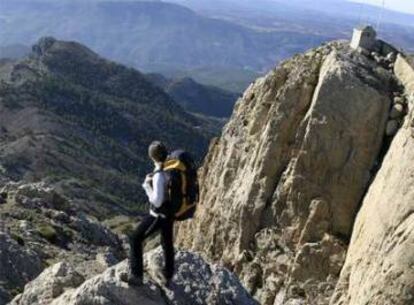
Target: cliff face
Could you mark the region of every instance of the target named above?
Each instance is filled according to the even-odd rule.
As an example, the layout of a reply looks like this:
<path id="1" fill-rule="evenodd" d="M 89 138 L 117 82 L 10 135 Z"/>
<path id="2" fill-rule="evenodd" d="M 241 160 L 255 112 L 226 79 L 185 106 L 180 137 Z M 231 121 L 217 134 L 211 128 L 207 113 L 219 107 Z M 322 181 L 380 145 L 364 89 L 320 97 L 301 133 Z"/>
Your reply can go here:
<path id="1" fill-rule="evenodd" d="M 406 118 L 402 127 L 394 139 L 381 167 L 364 200 L 356 221 L 352 238 L 347 257 L 335 295 L 331 303 L 336 305 L 345 304 L 349 305 L 364 304 L 376 305 L 385 304 L 403 305 L 413 304 L 414 300 L 414 237 L 412 233 L 414 228 L 414 186 L 414 141 L 413 137 L 414 115 L 413 107 L 414 87 L 414 69 L 401 56 L 397 61 L 395 70 L 396 74 L 406 89 L 406 95 L 412 97 L 409 103 L 410 113 Z"/>
<path id="2" fill-rule="evenodd" d="M 177 241 L 184 247 L 203 252 L 209 257 L 222 261 L 239 274 L 246 287 L 264 304 L 328 304 L 345 258 L 347 243 L 351 235 L 354 219 L 367 188 L 378 168 L 382 153 L 384 140 L 391 100 L 391 92 L 395 91 L 393 73 L 365 55 L 351 51 L 345 43 L 332 43 L 288 61 L 253 84 L 238 102 L 230 122 L 225 127 L 221 137 L 212 143 L 201 173 L 201 205 L 195 220 L 180 227 Z"/>

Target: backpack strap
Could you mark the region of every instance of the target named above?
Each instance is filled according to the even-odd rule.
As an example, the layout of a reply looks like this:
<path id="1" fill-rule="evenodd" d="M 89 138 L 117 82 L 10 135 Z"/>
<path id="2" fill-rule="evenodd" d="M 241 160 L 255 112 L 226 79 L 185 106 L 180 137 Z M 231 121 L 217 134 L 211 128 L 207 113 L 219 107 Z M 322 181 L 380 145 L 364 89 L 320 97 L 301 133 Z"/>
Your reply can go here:
<path id="1" fill-rule="evenodd" d="M 163 169 L 167 170 L 176 169 L 180 171 L 185 172 L 187 169 L 184 163 L 179 160 L 175 159 L 174 159 L 166 161 L 163 165 Z"/>
<path id="2" fill-rule="evenodd" d="M 160 169 L 154 170 L 153 173 L 155 175 L 157 173 L 163 172 L 164 170 L 164 163 L 162 163 Z"/>

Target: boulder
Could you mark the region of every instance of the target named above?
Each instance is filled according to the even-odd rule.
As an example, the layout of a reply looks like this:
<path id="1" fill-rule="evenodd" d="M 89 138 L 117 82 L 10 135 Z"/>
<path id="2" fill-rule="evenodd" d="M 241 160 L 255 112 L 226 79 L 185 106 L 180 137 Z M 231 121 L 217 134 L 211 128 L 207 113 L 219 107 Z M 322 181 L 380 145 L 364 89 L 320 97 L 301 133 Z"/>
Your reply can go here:
<path id="1" fill-rule="evenodd" d="M 406 103 L 406 99 L 402 96 L 398 96 L 394 97 L 394 101 L 393 99 L 394 104 L 398 104 L 405 105 Z"/>
<path id="2" fill-rule="evenodd" d="M 84 282 L 84 278 L 79 274 L 75 270 L 72 266 L 66 263 L 59 263 L 43 271 L 42 274 L 33 281 L 27 284 L 24 289 L 24 293 L 16 297 L 9 305 L 40 305 L 47 304 L 51 302 L 69 288 L 75 288 Z"/>
<path id="3" fill-rule="evenodd" d="M 96 256 L 96 261 L 100 264 L 105 267 L 110 267 L 114 265 L 119 262 L 117 258 L 112 252 L 108 251 L 109 252 L 102 253 L 98 253 Z"/>
<path id="4" fill-rule="evenodd" d="M 395 74 L 400 82 L 403 84 L 407 91 L 411 92 L 412 95 L 414 92 L 414 61 L 408 57 L 405 56 L 401 54 L 398 54 L 394 69 Z"/>
<path id="5" fill-rule="evenodd" d="M 125 283 L 121 282 L 119 273 L 126 272 L 126 263 L 110 269 L 105 272 L 83 283 L 78 281 L 79 277 L 74 268 L 59 264 L 45 270 L 40 277 L 26 286 L 23 294 L 15 298 L 9 305 L 104 305 L 130 305 L 141 304 L 156 305 L 165 304 L 160 294 L 159 290 L 152 291 L 150 285 L 140 288 L 130 287 Z M 57 270 L 62 269 L 63 266 L 65 272 L 54 272 Z"/>
<path id="6" fill-rule="evenodd" d="M 391 120 L 387 122 L 386 128 L 386 132 L 385 132 L 387 136 L 393 136 L 398 132 L 399 126 L 399 122 L 396 120 Z"/>
<path id="7" fill-rule="evenodd" d="M 68 226 L 80 233 L 81 237 L 95 245 L 103 246 L 107 246 L 115 248 L 119 248 L 121 246 L 121 242 L 117 235 L 113 233 L 110 229 L 104 226 L 96 220 L 90 217 L 83 213 L 80 213 L 76 216 L 71 216 Z"/>
<path id="8" fill-rule="evenodd" d="M 393 52 L 391 52 L 387 54 L 386 59 L 389 62 L 394 63 L 396 61 L 397 57 L 395 53 Z"/>
<path id="9" fill-rule="evenodd" d="M 0 232 L 0 299 L 7 299 L 11 296 L 8 294 L 21 288 L 29 281 L 35 278 L 42 270 L 42 264 L 36 252 L 34 252 L 20 245 L 8 234 L 4 232 Z M 1 305 L 6 303 L 0 303 Z"/>
<path id="10" fill-rule="evenodd" d="M 390 116 L 391 119 L 396 119 L 400 118 L 404 116 L 404 106 L 402 104 L 398 103 L 396 105 L 395 103 L 391 109 Z"/>
<path id="11" fill-rule="evenodd" d="M 217 265 L 208 263 L 199 255 L 193 253 L 182 251 L 177 251 L 175 258 L 176 271 L 171 288 L 162 287 L 169 304 L 178 305 L 184 304 L 227 305 L 259 305 L 252 298 L 240 283 L 237 277 L 224 267 Z M 145 259 L 148 272 L 151 278 L 155 279 L 159 277 L 164 263 L 164 257 L 161 248 L 157 248 L 146 254 Z"/>

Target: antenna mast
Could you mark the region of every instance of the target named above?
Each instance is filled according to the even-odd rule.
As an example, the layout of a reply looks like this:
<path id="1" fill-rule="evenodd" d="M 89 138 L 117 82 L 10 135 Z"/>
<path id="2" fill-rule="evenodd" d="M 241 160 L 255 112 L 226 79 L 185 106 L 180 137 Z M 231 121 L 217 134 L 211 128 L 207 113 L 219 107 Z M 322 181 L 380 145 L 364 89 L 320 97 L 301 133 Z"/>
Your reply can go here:
<path id="1" fill-rule="evenodd" d="M 359 8 L 359 18 L 358 25 L 362 25 L 362 19 L 363 9 L 363 5 L 364 4 L 360 3 Z"/>
<path id="2" fill-rule="evenodd" d="M 385 0 L 382 0 L 382 6 L 381 10 L 379 14 L 377 25 L 377 31 L 379 34 L 381 26 L 383 17 L 383 14 L 385 10 Z"/>

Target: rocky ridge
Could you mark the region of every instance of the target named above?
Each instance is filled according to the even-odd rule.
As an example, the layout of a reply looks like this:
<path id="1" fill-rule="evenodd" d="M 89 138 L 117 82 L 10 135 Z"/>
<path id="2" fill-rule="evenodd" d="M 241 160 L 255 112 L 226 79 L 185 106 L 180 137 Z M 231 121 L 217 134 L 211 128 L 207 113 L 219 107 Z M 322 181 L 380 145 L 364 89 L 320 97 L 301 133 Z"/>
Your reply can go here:
<path id="1" fill-rule="evenodd" d="M 0 189 L 0 194 L 8 194 L 0 205 L 0 276 L 0 304 L 3 304 L 22 289 L 26 283 L 32 280 L 40 274 L 45 267 L 63 261 L 73 264 L 83 277 L 88 278 L 103 271 L 124 258 L 124 251 L 121 239 L 92 217 L 80 212 L 71 201 L 55 192 L 53 188 L 42 183 L 29 184 L 9 182 Z"/>
<path id="2" fill-rule="evenodd" d="M 361 304 L 380 305 L 384 304 L 403 305 L 414 304 L 414 274 L 413 270 L 414 262 L 414 240 L 412 234 L 414 226 L 413 212 L 414 208 L 413 178 L 414 144 L 414 64 L 400 55 L 397 60 L 395 67 L 395 72 L 405 89 L 403 98 L 396 99 L 399 102 L 404 101 L 409 113 L 402 122 L 402 126 L 394 138 L 381 166 L 364 199 L 356 220 L 352 237 L 344 267 L 334 295 L 331 301 L 330 305 L 357 305 Z"/>
<path id="3" fill-rule="evenodd" d="M 68 263 L 59 263 L 47 269 L 36 279 L 26 286 L 23 293 L 15 298 L 9 305 L 125 305 L 142 304 L 151 305 L 171 304 L 178 305 L 195 304 L 206 305 L 210 304 L 225 305 L 257 305 L 257 302 L 252 299 L 238 281 L 236 277 L 224 268 L 214 265 L 210 265 L 196 255 L 185 252 L 176 252 L 176 260 L 178 269 L 174 277 L 174 281 L 168 288 L 155 281 L 164 257 L 160 249 L 156 249 L 146 254 L 145 259 L 147 272 L 146 277 L 148 278 L 142 287 L 130 287 L 121 280 L 123 274 L 127 272 L 127 263 L 123 262 L 107 270 L 103 273 L 87 281 Z"/>
<path id="4" fill-rule="evenodd" d="M 183 247 L 204 253 L 206 257 L 221 261 L 238 275 L 251 293 L 264 305 L 329 304 L 345 260 L 349 241 L 353 231 L 354 220 L 368 189 L 374 180 L 395 134 L 403 123 L 407 108 L 404 87 L 394 73 L 395 55 L 366 53 L 352 50 L 346 42 L 334 42 L 287 61 L 249 87 L 237 104 L 229 123 L 225 127 L 221 136 L 212 142 L 203 167 L 200 171 L 201 187 L 201 203 L 196 220 L 179 228 L 178 241 Z"/>
<path id="5" fill-rule="evenodd" d="M 60 41 L 50 37 L 44 37 L 37 42 L 28 56 L 16 61 L 0 61 L 0 174 L 14 181 L 36 182 L 43 181 L 62 194 L 72 198 L 84 212 L 102 219 L 115 214 L 128 214 L 144 208 L 145 195 L 140 185 L 145 176 L 151 169 L 147 159 L 146 147 L 155 138 L 162 140 L 172 147 L 180 146 L 191 151 L 199 158 L 203 157 L 211 130 L 207 125 L 212 125 L 207 119 L 194 116 L 186 112 L 162 90 L 151 83 L 138 71 L 104 59 L 86 47 L 76 42 Z"/>
<path id="6" fill-rule="evenodd" d="M 239 95 L 233 92 L 224 90 L 213 86 L 209 86 L 201 84 L 188 77 L 169 79 L 159 74 L 146 74 L 148 79 L 168 93 L 175 101 L 188 111 L 205 115 L 224 119 L 229 117 L 233 111 L 234 105 Z"/>
<path id="7" fill-rule="evenodd" d="M 179 251 L 175 254 L 177 270 L 172 285 L 166 287 L 162 284 L 161 277 L 164 260 L 162 250 L 157 248 L 145 254 L 146 283 L 142 288 L 131 287 L 120 280 L 127 271 L 127 261 L 119 262 L 125 257 L 128 247 L 126 236 L 118 236 L 92 217 L 81 212 L 73 202 L 54 191 L 53 187 L 40 183 L 20 183 L 8 182 L 0 190 L 0 194 L 6 194 L 0 205 L 0 288 L 0 304 L 19 305 L 93 305 L 126 305 L 139 303 L 146 304 L 180 304 L 258 305 L 240 283 L 237 277 L 224 267 L 208 263 L 197 254 Z M 155 240 L 149 244 L 158 244 Z"/>

